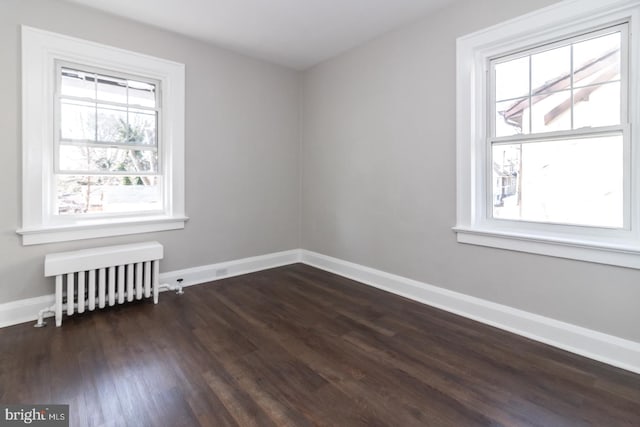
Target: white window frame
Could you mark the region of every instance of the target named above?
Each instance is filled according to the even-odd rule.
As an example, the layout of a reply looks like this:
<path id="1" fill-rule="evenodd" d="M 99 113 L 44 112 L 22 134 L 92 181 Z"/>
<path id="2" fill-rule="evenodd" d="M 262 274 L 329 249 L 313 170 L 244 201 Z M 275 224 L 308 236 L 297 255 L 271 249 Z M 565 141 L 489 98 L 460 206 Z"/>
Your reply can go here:
<path id="1" fill-rule="evenodd" d="M 22 82 L 23 200 L 22 227 L 16 232 L 22 236 L 23 245 L 27 245 L 170 230 L 182 229 L 188 219 L 185 214 L 184 142 L 185 100 L 185 68 L 183 64 L 93 42 L 41 30 L 22 25 Z M 56 215 L 53 210 L 53 202 L 55 183 L 54 166 L 55 144 L 55 99 L 58 77 L 57 72 L 60 63 L 69 63 L 126 75 L 138 76 L 159 82 L 159 103 L 162 107 L 162 118 L 158 130 L 162 153 L 159 166 L 164 184 L 162 190 L 163 207 L 161 212 L 93 215 Z"/>
<path id="2" fill-rule="evenodd" d="M 457 44 L 457 221 L 454 229 L 458 242 L 463 243 L 634 268 L 640 268 L 640 136 L 637 129 L 640 124 L 640 103 L 638 85 L 640 66 L 638 50 L 640 43 L 640 0 L 568 0 L 458 39 Z M 629 206 L 625 206 L 625 226 L 621 229 L 615 229 L 492 219 L 490 214 L 491 186 L 487 144 L 489 120 L 488 115 L 492 112 L 490 88 L 490 60 L 599 29 L 628 21 L 629 40 L 628 87 L 621 88 L 626 94 L 629 126 L 625 143 L 625 162 L 624 187 L 628 194 Z"/>

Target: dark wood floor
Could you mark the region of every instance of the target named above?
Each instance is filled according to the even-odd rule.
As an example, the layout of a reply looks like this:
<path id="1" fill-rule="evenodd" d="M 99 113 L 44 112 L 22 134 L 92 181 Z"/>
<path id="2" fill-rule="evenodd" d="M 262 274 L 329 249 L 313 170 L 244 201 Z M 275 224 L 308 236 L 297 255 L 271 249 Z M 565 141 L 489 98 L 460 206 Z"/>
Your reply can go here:
<path id="1" fill-rule="evenodd" d="M 188 288 L 184 296 L 162 293 L 159 306 L 147 302 L 66 318 L 61 328 L 34 329 L 30 323 L 0 330 L 0 403 L 70 403 L 72 426 L 224 426 L 311 426 L 473 426 L 477 425 L 544 426 L 640 426 L 640 376 L 599 363 L 359 284 L 300 264 Z"/>

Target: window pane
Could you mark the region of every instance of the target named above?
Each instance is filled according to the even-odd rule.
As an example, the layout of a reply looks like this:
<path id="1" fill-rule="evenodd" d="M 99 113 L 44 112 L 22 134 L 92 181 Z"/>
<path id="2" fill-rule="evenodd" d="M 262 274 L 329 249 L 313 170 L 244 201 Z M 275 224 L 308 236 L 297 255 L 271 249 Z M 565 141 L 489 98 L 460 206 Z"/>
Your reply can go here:
<path id="1" fill-rule="evenodd" d="M 529 57 L 524 57 L 495 65 L 496 81 L 496 101 L 511 99 L 528 96 L 529 92 Z"/>
<path id="2" fill-rule="evenodd" d="M 97 108 L 97 127 L 98 141 L 103 142 L 113 142 L 115 143 L 125 141 L 127 134 L 127 112 L 126 108 L 122 108 L 99 104 Z"/>
<path id="3" fill-rule="evenodd" d="M 127 102 L 127 80 L 103 75 L 98 75 L 97 92 L 97 100 L 126 104 Z"/>
<path id="4" fill-rule="evenodd" d="M 88 213 L 119 213 L 152 211 L 162 209 L 161 187 L 159 177 L 153 176 L 73 176 L 57 175 L 56 210 L 60 215 L 68 215 Z"/>
<path id="5" fill-rule="evenodd" d="M 600 36 L 495 65 L 496 77 L 495 88 L 496 98 L 495 137 L 501 137 L 522 134 L 533 134 L 557 131 L 565 131 L 587 127 L 600 127 L 620 124 L 625 120 L 621 116 L 621 31 L 616 33 Z M 528 80 L 531 74 L 531 99 L 530 106 L 525 98 L 528 94 Z M 530 125 L 528 119 L 531 115 Z"/>
<path id="6" fill-rule="evenodd" d="M 588 40 L 574 45 L 574 87 L 620 80 L 621 57 L 620 55 L 621 43 L 621 33 L 615 33 L 609 35 Z"/>
<path id="7" fill-rule="evenodd" d="M 494 218 L 565 224 L 621 228 L 623 224 L 623 136 L 604 137 L 493 146 L 493 214 Z"/>
<path id="8" fill-rule="evenodd" d="M 63 100 L 61 102 L 60 134 L 62 139 L 75 140 L 95 140 L 96 109 L 94 103 Z"/>
<path id="9" fill-rule="evenodd" d="M 500 102 L 496 104 L 496 117 L 495 128 L 496 137 L 509 136 L 529 133 L 529 97 L 516 100 Z"/>
<path id="10" fill-rule="evenodd" d="M 535 94 L 553 92 L 570 88 L 571 82 L 571 46 L 565 46 L 536 54 L 531 56 L 532 78 L 532 93 Z"/>
<path id="11" fill-rule="evenodd" d="M 152 150 L 131 150 L 112 147 L 92 147 L 62 144 L 60 147 L 59 166 L 61 172 L 76 172 L 80 171 L 87 172 L 157 172 L 157 152 Z"/>
<path id="12" fill-rule="evenodd" d="M 70 96 L 95 99 L 96 95 L 95 74 L 78 71 L 66 68 L 62 68 L 61 85 L 61 94 L 64 96 Z"/>
<path id="13" fill-rule="evenodd" d="M 149 114 L 149 111 L 139 110 L 130 110 L 129 115 L 129 120 L 130 132 L 128 142 L 146 145 L 156 145 L 156 112 Z"/>
<path id="14" fill-rule="evenodd" d="M 536 96 L 532 98 L 533 107 L 532 110 L 532 132 L 537 133 L 566 130 L 571 130 L 571 90 L 547 95 Z"/>
<path id="15" fill-rule="evenodd" d="M 152 108 L 156 106 L 155 97 L 155 85 L 150 84 L 136 81 L 128 80 L 129 88 L 129 104 L 143 106 Z"/>
<path id="16" fill-rule="evenodd" d="M 574 93 L 574 128 L 593 127 L 615 125 L 621 124 L 621 99 L 620 83 L 610 83 L 604 85 L 592 86 L 576 89 Z"/>

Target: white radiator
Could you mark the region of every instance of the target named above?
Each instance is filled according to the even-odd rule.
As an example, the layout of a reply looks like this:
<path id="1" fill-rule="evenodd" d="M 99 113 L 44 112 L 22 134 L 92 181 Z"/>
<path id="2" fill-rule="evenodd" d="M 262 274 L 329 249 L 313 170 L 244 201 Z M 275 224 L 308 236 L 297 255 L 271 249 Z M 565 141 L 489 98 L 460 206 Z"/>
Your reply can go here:
<path id="1" fill-rule="evenodd" d="M 41 311 L 36 326 L 44 326 L 43 315 L 47 312 L 55 312 L 56 326 L 61 326 L 63 313 L 70 315 L 98 309 L 153 296 L 154 303 L 158 303 L 159 281 L 159 262 L 163 257 L 163 246 L 156 242 L 103 247 L 77 251 L 50 254 L 45 257 L 45 277 L 55 276 L 55 305 Z"/>

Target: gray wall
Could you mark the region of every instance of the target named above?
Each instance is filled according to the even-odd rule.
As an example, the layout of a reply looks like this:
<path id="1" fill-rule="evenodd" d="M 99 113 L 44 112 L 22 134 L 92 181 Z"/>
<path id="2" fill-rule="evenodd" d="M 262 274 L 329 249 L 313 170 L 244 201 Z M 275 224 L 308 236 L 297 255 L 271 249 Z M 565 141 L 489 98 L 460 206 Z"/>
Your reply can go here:
<path id="1" fill-rule="evenodd" d="M 303 136 L 302 247 L 307 249 L 422 281 L 431 284 L 640 342 L 640 272 L 633 270 L 459 244 L 451 227 L 455 225 L 455 41 L 457 37 L 552 3 L 554 0 L 517 1 L 505 0 L 461 1 L 429 18 L 393 32 L 308 70 L 303 77 Z"/>
<path id="2" fill-rule="evenodd" d="M 299 248 L 299 194 L 298 147 L 299 75 L 294 71 L 239 55 L 160 30 L 63 2 L 47 0 L 0 0 L 0 201 L 0 303 L 52 293 L 52 283 L 43 278 L 43 256 L 51 252 L 156 239 L 165 245 L 165 259 L 160 270 L 167 271 L 290 249 Z M 27 25 L 120 47 L 180 62 L 186 64 L 186 211 L 190 219 L 185 230 L 24 247 L 15 231 L 21 223 L 20 41 L 19 24 Z"/>

